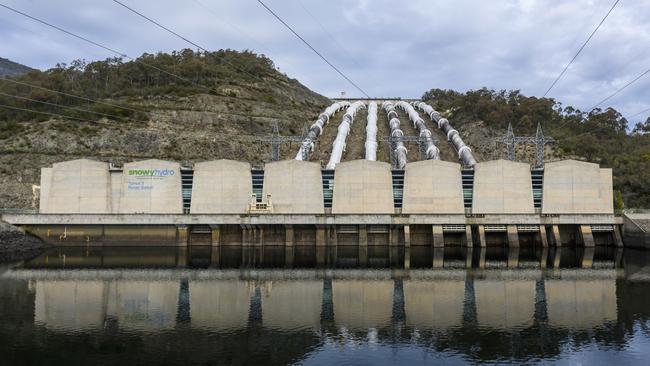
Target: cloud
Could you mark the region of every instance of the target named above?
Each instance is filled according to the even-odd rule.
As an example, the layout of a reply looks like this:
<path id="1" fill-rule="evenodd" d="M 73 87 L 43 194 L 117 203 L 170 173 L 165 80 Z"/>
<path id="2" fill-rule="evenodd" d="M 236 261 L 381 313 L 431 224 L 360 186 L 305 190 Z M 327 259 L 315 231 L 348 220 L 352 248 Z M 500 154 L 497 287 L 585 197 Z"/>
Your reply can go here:
<path id="1" fill-rule="evenodd" d="M 266 0 L 267 4 L 336 65 L 372 96 L 418 97 L 431 88 L 447 88 L 461 91 L 483 87 L 498 89 L 520 89 L 524 94 L 541 96 L 611 6 L 610 0 L 532 0 L 484 1 L 474 0 L 452 1 L 413 0 L 405 2 L 382 0 Z M 343 89 L 351 96 L 361 95 L 274 19 L 254 0 L 123 0 L 128 4 L 208 49 L 251 49 L 269 56 L 281 70 L 316 91 L 328 96 L 337 96 Z M 621 2 L 586 48 L 549 95 L 564 104 L 586 110 L 650 67 L 650 28 L 650 2 Z M 108 0 L 11 0 L 9 5 L 93 39 L 133 56 L 146 52 L 167 51 L 191 46 L 148 23 Z M 101 59 L 113 55 L 0 8 L 1 56 L 41 69 L 78 58 Z M 631 115 L 650 106 L 650 75 L 602 105 L 615 107 L 625 115 Z M 634 121 L 647 118 L 639 115 Z"/>

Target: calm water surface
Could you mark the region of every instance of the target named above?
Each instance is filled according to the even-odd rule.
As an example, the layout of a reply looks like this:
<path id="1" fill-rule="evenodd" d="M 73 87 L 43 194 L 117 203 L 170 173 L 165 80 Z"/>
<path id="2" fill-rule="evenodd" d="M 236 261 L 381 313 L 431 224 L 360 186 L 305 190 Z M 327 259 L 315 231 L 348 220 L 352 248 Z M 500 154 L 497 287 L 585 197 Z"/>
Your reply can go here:
<path id="1" fill-rule="evenodd" d="M 386 364 L 475 363 L 646 364 L 650 353 L 650 253 L 610 248 L 545 250 L 488 248 L 484 250 L 413 248 L 407 251 L 382 247 L 325 249 L 303 248 L 229 248 L 183 250 L 159 248 L 135 249 L 120 248 L 102 249 L 70 248 L 52 250 L 26 262 L 0 268 L 0 364 L 89 364 L 114 365 L 187 364 Z"/>

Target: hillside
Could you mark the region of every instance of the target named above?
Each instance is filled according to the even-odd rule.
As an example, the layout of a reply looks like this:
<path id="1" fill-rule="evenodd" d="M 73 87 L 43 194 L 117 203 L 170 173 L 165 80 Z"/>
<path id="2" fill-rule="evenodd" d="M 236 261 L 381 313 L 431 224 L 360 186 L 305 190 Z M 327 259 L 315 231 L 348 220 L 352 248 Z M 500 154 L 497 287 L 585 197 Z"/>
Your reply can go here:
<path id="1" fill-rule="evenodd" d="M 13 79 L 72 94 L 89 96 L 111 105 L 91 103 L 50 92 L 0 80 L 0 93 L 16 95 L 52 104 L 44 104 L 0 95 L 0 104 L 79 118 L 73 119 L 0 108 L 0 199 L 0 207 L 30 207 L 32 203 L 32 184 L 39 184 L 40 168 L 54 162 L 84 157 L 119 163 L 130 160 L 152 158 L 170 159 L 185 163 L 220 158 L 247 160 L 258 166 L 270 158 L 270 146 L 257 140 L 272 133 L 272 123 L 277 122 L 282 135 L 300 135 L 305 123 L 314 120 L 330 101 L 311 91 L 297 81 L 277 72 L 272 62 L 266 58 L 249 52 L 221 51 L 206 55 L 184 50 L 171 54 L 143 55 L 138 62 L 123 62 L 117 59 L 95 62 L 76 61 L 68 65 L 61 64 L 45 72 L 36 71 Z M 283 146 L 283 158 L 296 153 L 297 144 Z M 182 81 L 145 65 L 170 71 L 188 81 Z M 86 113 L 84 108 L 120 118 Z M 63 109 L 52 105 L 61 104 L 77 109 Z"/>
<path id="2" fill-rule="evenodd" d="M 28 72 L 33 71 L 33 69 L 24 65 L 0 57 L 0 77 L 11 76 L 16 76 L 28 73 Z"/>
<path id="3" fill-rule="evenodd" d="M 270 145 L 259 140 L 270 135 L 273 123 L 278 123 L 281 135 L 300 135 L 306 123 L 311 123 L 329 103 L 328 99 L 311 91 L 297 81 L 279 73 L 269 58 L 252 53 L 223 50 L 206 54 L 185 50 L 169 54 L 144 54 L 134 63 L 115 58 L 96 62 L 74 61 L 70 65 L 62 64 L 44 72 L 36 71 L 11 79 L 22 84 L 0 79 L 0 103 L 17 109 L 0 108 L 0 207 L 25 208 L 32 205 L 32 185 L 39 185 L 40 168 L 54 162 L 84 157 L 118 163 L 139 159 L 156 158 L 173 160 L 185 163 L 222 158 L 245 160 L 259 167 L 270 158 Z M 614 109 L 598 110 L 586 113 L 545 98 L 527 97 L 516 91 L 473 90 L 463 93 L 433 88 L 421 97 L 444 114 L 474 151 L 479 161 L 505 157 L 504 149 L 494 140 L 503 136 L 510 121 L 517 135 L 533 135 L 538 121 L 547 135 L 556 138 L 557 143 L 547 148 L 547 159 L 572 158 L 591 161 L 613 168 L 615 189 L 628 207 L 650 207 L 649 171 L 650 149 L 650 122 L 635 126 L 631 134 L 625 119 Z M 352 127 L 344 160 L 362 158 L 366 111 L 361 111 Z M 332 118 L 334 124 L 325 128 L 311 160 L 327 162 L 341 114 Z M 444 159 L 453 161 L 456 155 L 436 128 L 432 128 Z M 23 83 L 100 100 L 94 103 L 27 86 Z M 379 111 L 379 140 L 389 135 L 385 113 Z M 292 158 L 299 146 L 295 143 L 282 145 L 282 158 Z M 532 161 L 533 148 L 519 147 L 519 160 Z M 416 134 L 405 115 L 400 114 L 407 135 Z M 388 161 L 387 145 L 380 143 L 378 155 L 381 160 Z M 417 159 L 417 149 L 409 148 L 409 160 Z M 8 95 L 31 99 L 15 99 Z"/>
<path id="4" fill-rule="evenodd" d="M 628 127 L 628 121 L 615 109 L 596 109 L 590 112 L 583 112 L 570 106 L 564 106 L 560 103 L 548 98 L 526 97 L 518 91 L 495 91 L 486 89 L 474 90 L 463 93 L 447 90 L 433 89 L 423 94 L 422 98 L 448 117 L 481 159 L 505 158 L 504 147 L 494 141 L 506 133 L 508 123 L 511 121 L 515 134 L 531 136 L 535 134 L 537 124 L 541 123 L 546 136 L 553 137 L 556 141 L 555 146 L 546 148 L 546 160 L 570 158 L 598 163 L 603 167 L 613 168 L 616 207 L 622 208 L 621 197 L 626 207 L 650 207 L 650 169 L 650 119 L 644 124 Z M 527 148 L 521 147 L 518 151 L 518 159 L 533 162 L 533 146 Z"/>

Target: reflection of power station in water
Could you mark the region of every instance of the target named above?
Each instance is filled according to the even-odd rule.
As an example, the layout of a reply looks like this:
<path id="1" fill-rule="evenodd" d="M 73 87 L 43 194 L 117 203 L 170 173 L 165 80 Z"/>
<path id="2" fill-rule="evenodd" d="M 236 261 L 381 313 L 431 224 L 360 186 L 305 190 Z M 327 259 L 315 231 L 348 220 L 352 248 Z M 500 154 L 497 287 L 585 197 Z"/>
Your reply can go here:
<path id="1" fill-rule="evenodd" d="M 176 326 L 182 306 L 188 306 L 191 326 L 212 331 L 227 332 L 251 326 L 251 316 L 262 327 L 278 330 L 319 329 L 326 317 L 339 329 L 364 332 L 372 328 L 385 329 L 398 320 L 415 329 L 428 330 L 442 330 L 474 324 L 484 328 L 497 330 L 524 329 L 538 322 L 547 322 L 549 326 L 581 330 L 602 326 L 617 319 L 616 276 L 602 276 L 597 279 L 589 278 L 537 279 L 533 276 L 502 280 L 468 277 L 463 273 L 439 273 L 437 281 L 409 280 L 354 280 L 338 279 L 289 281 L 191 280 L 185 290 L 180 281 L 142 281 L 118 280 L 110 281 L 36 280 L 35 322 L 53 330 L 86 330 L 103 327 L 108 322 L 114 322 L 119 329 L 134 331 L 152 331 L 169 329 Z M 543 303 L 542 315 L 535 308 Z M 476 311 L 468 311 L 468 306 Z"/>

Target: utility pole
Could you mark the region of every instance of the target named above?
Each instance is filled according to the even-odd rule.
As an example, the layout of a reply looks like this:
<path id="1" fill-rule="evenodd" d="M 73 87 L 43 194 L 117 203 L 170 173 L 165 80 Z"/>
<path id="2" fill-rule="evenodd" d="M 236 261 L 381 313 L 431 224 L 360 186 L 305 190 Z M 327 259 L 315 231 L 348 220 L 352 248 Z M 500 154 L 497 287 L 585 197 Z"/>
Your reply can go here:
<path id="1" fill-rule="evenodd" d="M 506 150 L 507 160 L 516 161 L 516 145 L 520 143 L 527 144 L 531 144 L 535 146 L 535 154 L 534 169 L 540 169 L 544 167 L 544 157 L 545 145 L 555 143 L 554 138 L 545 137 L 542 130 L 541 124 L 538 123 L 535 136 L 516 136 L 513 131 L 511 123 L 509 123 L 506 135 L 498 139 L 497 142 L 506 145 Z"/>

